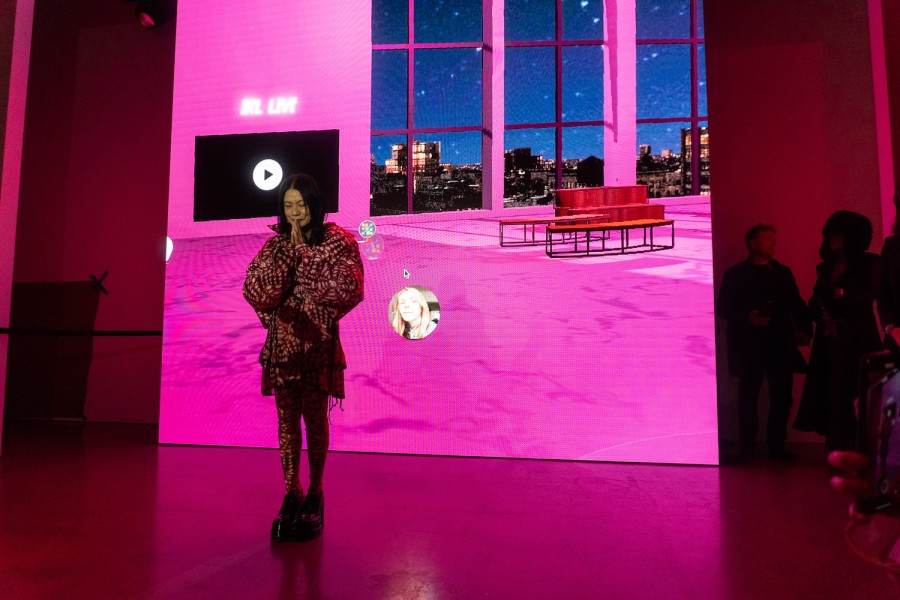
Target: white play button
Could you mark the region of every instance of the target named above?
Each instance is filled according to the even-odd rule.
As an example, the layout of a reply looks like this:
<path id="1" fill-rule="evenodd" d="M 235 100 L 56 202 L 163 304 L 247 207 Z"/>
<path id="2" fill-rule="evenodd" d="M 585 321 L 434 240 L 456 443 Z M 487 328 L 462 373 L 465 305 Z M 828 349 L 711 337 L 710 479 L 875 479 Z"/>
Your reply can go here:
<path id="1" fill-rule="evenodd" d="M 253 171 L 253 180 L 256 186 L 262 190 L 269 191 L 278 187 L 281 182 L 283 175 L 282 168 L 279 163 L 271 159 L 264 159 L 257 164 Z"/>

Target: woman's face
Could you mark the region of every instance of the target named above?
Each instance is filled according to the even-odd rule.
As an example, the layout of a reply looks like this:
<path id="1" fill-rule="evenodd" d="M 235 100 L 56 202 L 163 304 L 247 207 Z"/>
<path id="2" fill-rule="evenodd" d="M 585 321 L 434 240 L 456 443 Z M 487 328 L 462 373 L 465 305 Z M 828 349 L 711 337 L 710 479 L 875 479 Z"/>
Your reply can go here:
<path id="1" fill-rule="evenodd" d="M 311 221 L 311 214 L 300 192 L 295 189 L 290 189 L 285 192 L 284 199 L 284 210 L 285 216 L 288 221 L 302 229 L 308 226 Z"/>
<path id="2" fill-rule="evenodd" d="M 400 294 L 398 298 L 398 310 L 403 320 L 409 323 L 413 322 L 420 318 L 422 311 L 418 299 L 418 295 L 415 291 L 409 290 Z"/>

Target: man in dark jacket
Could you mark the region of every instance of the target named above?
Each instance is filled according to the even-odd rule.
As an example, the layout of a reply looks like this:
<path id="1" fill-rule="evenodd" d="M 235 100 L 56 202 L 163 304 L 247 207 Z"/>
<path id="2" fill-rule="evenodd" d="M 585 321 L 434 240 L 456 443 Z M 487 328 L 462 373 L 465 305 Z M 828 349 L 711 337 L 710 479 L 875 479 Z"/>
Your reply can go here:
<path id="1" fill-rule="evenodd" d="M 792 399 L 793 372 L 802 371 L 805 363 L 796 345 L 808 344 L 813 330 L 808 308 L 800 294 L 791 270 L 773 258 L 776 246 L 776 233 L 773 227 L 760 224 L 750 229 L 744 237 L 749 254 L 748 259 L 728 269 L 723 277 L 716 309 L 717 315 L 728 321 L 726 330 L 729 372 L 739 378 L 738 413 L 741 458 L 748 458 L 752 455 L 758 430 L 757 403 L 763 379 L 767 379 L 770 399 L 767 429 L 767 445 L 771 458 L 790 461 L 794 458 L 784 447 Z"/>

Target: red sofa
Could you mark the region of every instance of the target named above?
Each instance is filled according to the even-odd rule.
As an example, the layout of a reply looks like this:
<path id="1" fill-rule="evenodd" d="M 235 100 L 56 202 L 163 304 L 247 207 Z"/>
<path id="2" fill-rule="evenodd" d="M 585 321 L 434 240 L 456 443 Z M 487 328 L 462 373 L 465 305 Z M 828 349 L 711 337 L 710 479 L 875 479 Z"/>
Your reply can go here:
<path id="1" fill-rule="evenodd" d="M 648 202 L 646 185 L 635 185 L 633 186 L 611 186 L 564 189 L 556 190 L 556 216 L 573 216 L 590 213 L 608 213 L 612 222 L 618 222 L 645 219 L 664 219 L 664 204 L 652 204 Z"/>

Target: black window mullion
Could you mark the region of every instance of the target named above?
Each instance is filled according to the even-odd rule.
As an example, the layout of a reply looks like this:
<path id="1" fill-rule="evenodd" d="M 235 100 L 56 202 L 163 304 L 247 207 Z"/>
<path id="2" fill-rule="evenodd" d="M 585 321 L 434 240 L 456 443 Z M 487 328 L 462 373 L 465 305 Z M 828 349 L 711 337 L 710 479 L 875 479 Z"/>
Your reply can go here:
<path id="1" fill-rule="evenodd" d="M 561 125 L 562 121 L 562 60 L 563 20 L 563 8 L 562 4 L 563 0 L 556 0 L 556 22 L 555 57 L 556 67 L 555 80 L 556 78 L 555 117 L 556 122 L 555 131 L 555 146 L 556 188 L 560 190 L 563 180 L 563 173 L 562 160 L 563 150 L 562 129 Z"/>
<path id="2" fill-rule="evenodd" d="M 413 131 L 414 123 L 414 104 L 415 90 L 414 67 L 415 62 L 414 53 L 415 49 L 414 30 L 414 8 L 415 0 L 409 0 L 408 7 L 408 40 L 409 46 L 408 57 L 407 122 L 407 152 L 406 163 L 407 187 L 407 214 L 413 213 L 414 171 L 413 167 L 414 139 Z"/>
<path id="3" fill-rule="evenodd" d="M 691 187 L 691 195 L 700 195 L 700 146 L 698 117 L 699 111 L 699 50 L 697 40 L 697 0 L 691 0 L 690 16 L 691 24 L 691 117 L 691 144 L 692 148 L 690 169 L 692 178 Z"/>

